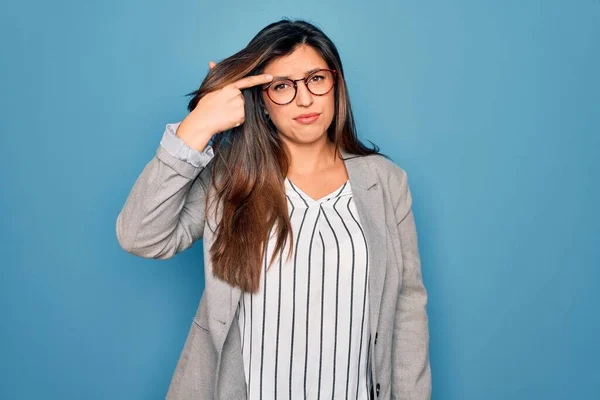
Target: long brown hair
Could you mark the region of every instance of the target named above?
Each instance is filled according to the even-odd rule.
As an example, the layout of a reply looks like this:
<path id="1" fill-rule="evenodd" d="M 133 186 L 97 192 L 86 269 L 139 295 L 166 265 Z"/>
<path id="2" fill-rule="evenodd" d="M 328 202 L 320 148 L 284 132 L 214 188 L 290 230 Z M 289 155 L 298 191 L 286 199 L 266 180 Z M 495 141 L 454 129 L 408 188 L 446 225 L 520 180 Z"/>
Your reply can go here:
<path id="1" fill-rule="evenodd" d="M 222 216 L 214 232 L 216 236 L 210 252 L 214 275 L 234 286 L 239 286 L 243 291 L 256 292 L 259 287 L 267 240 L 275 234 L 277 239 L 269 267 L 290 238 L 288 258 L 292 255 L 293 237 L 284 188 L 284 180 L 287 175 L 289 162 L 274 124 L 263 112 L 264 104 L 259 86 L 243 90 L 245 102 L 245 121 L 241 126 L 215 135 L 211 142 L 215 154 L 211 163 L 212 183 L 217 195 L 215 199 L 222 206 Z M 327 63 L 329 68 L 338 70 L 338 78 L 335 88 L 335 116 L 327 132 L 329 140 L 335 144 L 336 156 L 340 147 L 352 154 L 359 155 L 380 154 L 377 146 L 371 149 L 362 144 L 358 138 L 347 89 L 345 85 L 342 63 L 335 45 L 319 28 L 303 20 L 282 19 L 263 28 L 244 49 L 218 63 L 206 76 L 199 89 L 188 94 L 193 96 L 188 105 L 188 110 L 192 111 L 204 95 L 246 76 L 261 74 L 268 63 L 279 57 L 290 54 L 300 45 L 308 45 L 315 49 Z"/>

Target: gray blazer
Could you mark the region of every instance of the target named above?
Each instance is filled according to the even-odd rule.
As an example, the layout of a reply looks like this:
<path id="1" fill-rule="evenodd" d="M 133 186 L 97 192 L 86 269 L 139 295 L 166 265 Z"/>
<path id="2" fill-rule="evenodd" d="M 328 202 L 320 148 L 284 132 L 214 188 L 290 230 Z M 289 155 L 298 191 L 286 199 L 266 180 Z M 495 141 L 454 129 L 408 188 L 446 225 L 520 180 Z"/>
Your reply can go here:
<path id="1" fill-rule="evenodd" d="M 116 233 L 120 246 L 128 252 L 144 258 L 167 259 L 188 248 L 201 237 L 204 241 L 205 288 L 165 398 L 171 400 L 246 399 L 246 387 L 239 331 L 234 323 L 237 304 L 241 293 L 239 289 L 213 276 L 208 252 L 214 239 L 213 230 L 220 213 L 211 209 L 205 216 L 205 200 L 214 193 L 212 187 L 207 194 L 199 181 L 209 187 L 213 153 L 209 145 L 202 153 L 197 167 L 159 146 L 156 153 L 137 179 L 116 221 Z M 411 207 L 412 201 L 405 170 L 380 155 L 358 156 L 341 151 L 353 190 L 354 199 L 367 241 L 370 266 L 369 287 L 370 292 L 371 350 L 373 393 L 376 399 L 426 400 L 431 398 L 431 378 L 426 290 L 423 284 L 415 223 Z"/>

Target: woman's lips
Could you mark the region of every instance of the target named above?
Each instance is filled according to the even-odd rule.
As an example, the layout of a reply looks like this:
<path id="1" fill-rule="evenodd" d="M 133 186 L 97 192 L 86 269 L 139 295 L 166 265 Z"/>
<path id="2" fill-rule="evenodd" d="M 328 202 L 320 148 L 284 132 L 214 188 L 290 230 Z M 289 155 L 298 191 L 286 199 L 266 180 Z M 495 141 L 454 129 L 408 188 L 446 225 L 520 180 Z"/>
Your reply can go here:
<path id="1" fill-rule="evenodd" d="M 315 114 L 317 115 L 314 115 L 306 117 L 301 117 L 295 118 L 295 122 L 296 121 L 302 124 L 310 124 L 314 122 L 319 118 L 320 114 Z"/>

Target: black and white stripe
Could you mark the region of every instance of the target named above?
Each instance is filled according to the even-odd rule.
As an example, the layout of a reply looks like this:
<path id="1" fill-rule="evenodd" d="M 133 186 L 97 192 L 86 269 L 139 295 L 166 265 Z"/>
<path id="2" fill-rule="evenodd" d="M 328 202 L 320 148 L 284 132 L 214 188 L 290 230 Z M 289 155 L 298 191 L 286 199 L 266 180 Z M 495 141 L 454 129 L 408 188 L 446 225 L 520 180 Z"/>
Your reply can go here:
<path id="1" fill-rule="evenodd" d="M 259 291 L 255 294 L 243 293 L 239 303 L 238 318 L 249 399 L 368 399 L 370 388 L 370 352 L 368 272 L 368 249 L 354 201 L 349 181 L 329 195 L 317 200 L 312 199 L 286 178 L 285 184 L 294 236 L 294 249 L 290 260 L 284 260 L 288 250 L 284 249 L 266 274 L 267 259 L 271 257 L 274 248 L 275 237 L 268 242 Z"/>

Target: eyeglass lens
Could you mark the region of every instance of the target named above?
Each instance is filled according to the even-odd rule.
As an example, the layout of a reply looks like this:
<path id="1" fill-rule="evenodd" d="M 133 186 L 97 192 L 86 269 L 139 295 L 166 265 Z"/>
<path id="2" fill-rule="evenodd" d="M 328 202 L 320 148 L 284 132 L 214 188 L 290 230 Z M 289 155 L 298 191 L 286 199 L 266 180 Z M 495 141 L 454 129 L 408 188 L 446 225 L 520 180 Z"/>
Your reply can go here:
<path id="1" fill-rule="evenodd" d="M 296 94 L 296 88 L 293 81 L 284 79 L 274 81 L 268 88 L 268 95 L 275 103 L 284 104 L 291 102 Z M 332 87 L 334 83 L 334 75 L 331 71 L 325 70 L 321 70 L 315 72 L 308 77 L 307 76 L 308 90 L 315 95 L 322 95 L 328 92 Z"/>

